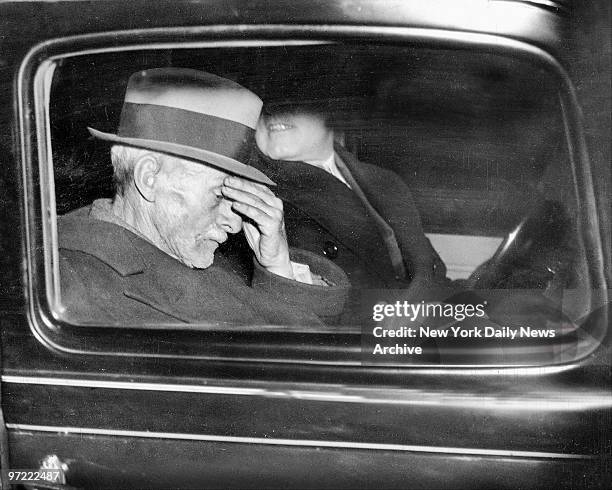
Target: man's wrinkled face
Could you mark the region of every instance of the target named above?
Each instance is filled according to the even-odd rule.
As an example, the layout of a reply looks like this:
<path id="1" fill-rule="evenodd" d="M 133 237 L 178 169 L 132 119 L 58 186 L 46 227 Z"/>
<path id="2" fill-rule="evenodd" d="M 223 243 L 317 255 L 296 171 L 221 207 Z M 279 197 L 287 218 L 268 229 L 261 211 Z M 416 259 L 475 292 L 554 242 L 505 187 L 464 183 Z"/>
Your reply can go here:
<path id="1" fill-rule="evenodd" d="M 228 233 L 236 233 L 242 229 L 242 219 L 231 210 L 231 202 L 224 198 L 221 191 L 223 180 L 228 174 L 210 167 L 185 160 L 166 156 L 158 176 L 158 187 L 152 215 L 154 224 L 168 251 L 187 266 L 197 268 L 206 268 L 213 264 L 215 249 L 228 238 Z"/>
<path id="2" fill-rule="evenodd" d="M 284 109 L 280 108 L 264 114 L 260 117 L 256 132 L 256 141 L 259 148 L 263 153 L 272 159 L 294 161 L 322 160 L 329 157 L 333 151 L 333 133 L 326 125 L 324 116 L 313 111 L 301 108 Z"/>

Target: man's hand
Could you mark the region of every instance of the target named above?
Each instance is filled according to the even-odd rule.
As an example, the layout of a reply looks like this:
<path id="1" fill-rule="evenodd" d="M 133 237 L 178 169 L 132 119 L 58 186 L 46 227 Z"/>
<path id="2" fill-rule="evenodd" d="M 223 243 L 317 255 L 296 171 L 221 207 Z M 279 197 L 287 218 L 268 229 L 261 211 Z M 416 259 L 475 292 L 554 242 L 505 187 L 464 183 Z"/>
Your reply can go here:
<path id="1" fill-rule="evenodd" d="M 243 221 L 243 229 L 248 242 L 260 264 L 270 272 L 287 278 L 294 279 L 293 273 L 289 257 L 289 251 L 284 224 L 283 203 L 266 186 L 233 176 L 225 178 L 222 190 L 224 196 L 232 201 L 232 207 L 238 214 L 248 217 L 252 222 Z"/>

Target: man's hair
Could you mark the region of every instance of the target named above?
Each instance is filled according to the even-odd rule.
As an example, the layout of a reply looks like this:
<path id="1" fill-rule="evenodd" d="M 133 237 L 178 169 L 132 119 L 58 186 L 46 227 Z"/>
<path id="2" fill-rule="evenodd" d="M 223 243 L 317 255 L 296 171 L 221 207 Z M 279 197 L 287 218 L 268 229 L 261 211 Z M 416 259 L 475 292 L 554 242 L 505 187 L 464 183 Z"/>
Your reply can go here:
<path id="1" fill-rule="evenodd" d="M 151 150 L 142 149 L 120 145 L 113 145 L 111 149 L 111 161 L 114 169 L 113 178 L 116 194 L 123 196 L 134 180 L 134 164 L 141 156 L 147 153 L 151 153 Z"/>

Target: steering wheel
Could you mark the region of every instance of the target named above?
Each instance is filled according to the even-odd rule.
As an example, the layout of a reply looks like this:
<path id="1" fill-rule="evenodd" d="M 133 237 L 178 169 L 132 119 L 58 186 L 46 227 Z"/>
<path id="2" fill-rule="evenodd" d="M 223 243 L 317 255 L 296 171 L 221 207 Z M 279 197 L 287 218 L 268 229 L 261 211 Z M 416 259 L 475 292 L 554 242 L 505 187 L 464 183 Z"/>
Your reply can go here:
<path id="1" fill-rule="evenodd" d="M 571 278 L 572 262 L 572 229 L 570 217 L 562 204 L 557 201 L 544 200 L 538 202 L 533 208 L 507 236 L 490 259 L 477 268 L 468 279 L 469 286 L 476 289 L 540 289 L 547 290 L 566 287 Z"/>

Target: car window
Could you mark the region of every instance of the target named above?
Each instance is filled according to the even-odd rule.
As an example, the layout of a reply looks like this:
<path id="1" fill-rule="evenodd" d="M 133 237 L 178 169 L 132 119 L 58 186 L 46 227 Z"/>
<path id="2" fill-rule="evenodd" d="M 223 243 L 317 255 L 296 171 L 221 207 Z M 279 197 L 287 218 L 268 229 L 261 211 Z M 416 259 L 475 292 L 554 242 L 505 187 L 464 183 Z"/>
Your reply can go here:
<path id="1" fill-rule="evenodd" d="M 443 264 L 444 277 L 418 294 L 408 288 L 368 286 L 357 303 L 346 306 L 360 312 L 343 324 L 336 318 L 329 330 L 370 335 L 375 303 L 425 305 L 429 302 L 467 306 L 497 305 L 494 313 L 485 316 L 499 330 L 537 325 L 558 337 L 579 330 L 580 321 L 591 309 L 592 280 L 584 238 L 586 232 L 575 169 L 580 162 L 573 161 L 560 94 L 563 88 L 556 74 L 532 61 L 507 55 L 417 46 L 329 43 L 264 43 L 245 46 L 150 49 L 85 54 L 57 58 L 48 87 L 48 129 L 52 157 L 40 163 L 50 172 L 41 174 L 43 194 L 51 188 L 46 204 L 51 206 L 46 245 L 53 249 L 47 256 L 47 293 L 56 317 L 72 325 L 83 322 L 63 314 L 54 220 L 102 198 L 112 198 L 115 191 L 108 146 L 89 136 L 88 127 L 111 133 L 117 130 L 128 77 L 139 70 L 164 67 L 190 68 L 210 72 L 237 82 L 257 94 L 268 108 L 275 105 L 298 106 L 307 102 L 326 112 L 338 145 L 357 160 L 389 173 L 407 191 L 397 200 L 416 210 L 422 233 Z M 338 242 L 300 234 L 296 228 L 316 218 L 308 208 L 286 222 L 290 245 L 337 262 Z M 251 253 L 234 239 L 220 252 L 239 255 L 240 275 L 247 284 L 252 273 Z M 457 362 L 452 352 L 469 344 L 450 342 L 436 347 L 442 361 Z M 255 326 L 236 323 L 222 324 L 202 318 L 196 324 L 203 328 L 250 329 Z M 106 327 L 152 327 L 136 318 Z M 406 316 L 395 310 L 392 328 L 405 327 Z M 468 330 L 479 318 L 451 317 Z M 490 363 L 498 357 L 478 354 L 470 360 Z M 436 314 L 448 332 L 452 326 L 439 308 Z M 284 329 L 282 325 L 259 325 L 261 331 Z M 446 289 L 451 292 L 440 298 L 431 292 Z M 176 322 L 175 329 L 192 328 Z M 549 348 L 542 361 L 551 361 Z M 86 326 L 104 326 L 88 320 Z M 342 220 L 352 224 L 354 215 Z M 377 196 L 386 194 L 379 186 Z"/>

